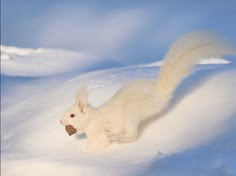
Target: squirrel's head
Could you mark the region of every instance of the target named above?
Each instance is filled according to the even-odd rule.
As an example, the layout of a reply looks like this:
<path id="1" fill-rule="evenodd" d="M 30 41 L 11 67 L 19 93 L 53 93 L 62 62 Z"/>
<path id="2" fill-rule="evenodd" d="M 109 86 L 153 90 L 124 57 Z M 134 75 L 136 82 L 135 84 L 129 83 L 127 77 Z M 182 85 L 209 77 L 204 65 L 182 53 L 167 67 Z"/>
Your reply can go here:
<path id="1" fill-rule="evenodd" d="M 86 132 L 84 131 L 88 125 L 90 121 L 88 106 L 87 101 L 88 93 L 87 88 L 83 88 L 85 87 L 81 88 L 80 88 L 78 92 L 76 97 L 75 102 L 64 114 L 60 121 L 60 123 L 66 127 L 66 130 L 69 135 L 71 135 L 77 133 L 82 133 Z"/>

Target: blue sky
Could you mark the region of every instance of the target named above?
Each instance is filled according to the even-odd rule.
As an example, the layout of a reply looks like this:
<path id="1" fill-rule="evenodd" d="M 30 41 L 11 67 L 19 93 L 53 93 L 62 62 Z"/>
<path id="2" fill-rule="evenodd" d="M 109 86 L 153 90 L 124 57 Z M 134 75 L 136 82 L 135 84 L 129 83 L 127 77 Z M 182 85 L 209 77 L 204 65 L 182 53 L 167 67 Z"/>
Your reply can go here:
<path id="1" fill-rule="evenodd" d="M 115 60 L 125 64 L 130 64 L 148 62 L 152 62 L 162 58 L 171 43 L 183 34 L 196 29 L 208 29 L 221 33 L 233 42 L 234 46 L 236 42 L 236 0 L 201 0 L 189 1 L 185 0 L 141 1 L 123 1 L 113 0 L 109 1 L 101 0 L 88 1 L 74 0 L 67 1 L 57 0 L 1 0 L 1 44 L 22 47 L 29 47 L 36 48 L 40 47 L 61 48 L 90 53 L 99 57 L 104 57 Z"/>

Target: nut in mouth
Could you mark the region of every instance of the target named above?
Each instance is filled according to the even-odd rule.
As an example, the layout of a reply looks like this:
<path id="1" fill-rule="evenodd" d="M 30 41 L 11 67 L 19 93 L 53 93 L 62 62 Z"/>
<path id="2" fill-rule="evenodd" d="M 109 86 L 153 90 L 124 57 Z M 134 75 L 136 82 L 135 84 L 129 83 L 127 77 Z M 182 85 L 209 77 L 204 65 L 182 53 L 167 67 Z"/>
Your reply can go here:
<path id="1" fill-rule="evenodd" d="M 71 125 L 66 125 L 65 127 L 66 131 L 69 135 L 70 136 L 76 133 L 78 131 Z"/>

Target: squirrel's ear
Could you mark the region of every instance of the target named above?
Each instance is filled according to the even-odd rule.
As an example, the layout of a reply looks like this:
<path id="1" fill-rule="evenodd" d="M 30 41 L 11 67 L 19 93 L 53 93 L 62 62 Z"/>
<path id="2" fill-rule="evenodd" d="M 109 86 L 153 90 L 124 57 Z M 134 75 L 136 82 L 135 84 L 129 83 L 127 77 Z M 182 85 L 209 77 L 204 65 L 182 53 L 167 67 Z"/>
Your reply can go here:
<path id="1" fill-rule="evenodd" d="M 82 113 L 86 112 L 85 111 L 85 109 L 87 106 L 88 91 L 87 87 L 83 86 L 84 87 L 81 87 L 78 91 L 76 95 L 76 103 Z"/>

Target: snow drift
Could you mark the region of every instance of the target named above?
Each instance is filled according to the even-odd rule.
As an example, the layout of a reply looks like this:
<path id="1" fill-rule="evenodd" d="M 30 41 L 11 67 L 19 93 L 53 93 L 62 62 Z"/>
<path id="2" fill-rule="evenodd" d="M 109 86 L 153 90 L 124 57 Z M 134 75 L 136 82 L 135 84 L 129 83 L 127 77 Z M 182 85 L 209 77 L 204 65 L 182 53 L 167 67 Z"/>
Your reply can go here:
<path id="1" fill-rule="evenodd" d="M 236 96 L 234 88 L 236 87 L 236 70 L 231 67 L 232 64 L 223 65 L 215 63 L 215 66 L 199 66 L 196 70 L 178 89 L 172 102 L 167 111 L 150 123 L 143 126 L 140 138 L 135 142 L 127 144 L 113 144 L 109 149 L 102 153 L 94 155 L 86 153 L 85 148 L 86 141 L 85 136 L 68 137 L 63 127 L 59 124 L 59 120 L 62 114 L 74 100 L 74 96 L 76 91 L 80 85 L 87 85 L 90 91 L 89 100 L 90 104 L 97 107 L 106 101 L 126 82 L 131 79 L 140 78 L 155 79 L 158 71 L 158 67 L 150 66 L 138 66 L 105 70 L 74 76 L 69 79 L 58 84 L 51 84 L 48 88 L 37 91 L 36 95 L 34 91 L 27 92 L 48 82 L 46 77 L 35 84 L 28 84 L 26 89 L 21 92 L 25 98 L 3 107 L 2 112 L 2 171 L 2 175 L 42 175 L 51 175 L 53 174 L 58 176 L 68 174 L 72 176 L 79 175 L 143 175 L 161 172 L 165 169 L 169 171 L 169 167 L 158 168 L 158 161 L 166 161 L 165 159 L 202 146 L 211 145 L 212 140 L 224 138 L 228 134 L 229 129 L 233 129 L 234 134 L 236 132 L 234 119 L 236 112 Z M 181 163 L 179 159 L 174 157 L 172 162 Z M 157 168 L 150 170 L 153 163 L 157 163 Z M 185 167 L 195 168 L 191 164 Z M 181 169 L 175 172 L 175 174 L 181 173 Z M 14 91 L 10 96 L 14 98 Z M 167 161 L 167 165 L 172 163 Z M 56 77 L 53 79 L 60 79 Z"/>
<path id="2" fill-rule="evenodd" d="M 75 52 L 62 49 L 56 49 L 40 48 L 36 49 L 30 48 L 22 48 L 9 46 L 5 46 L 1 45 L 1 73 L 5 75 L 14 76 L 39 77 L 60 74 L 75 71 L 82 73 L 83 72 L 89 70 L 107 67 L 113 67 L 122 66 L 117 62 L 113 61 L 113 62 L 105 59 L 101 59 L 97 57 L 84 53 Z"/>

